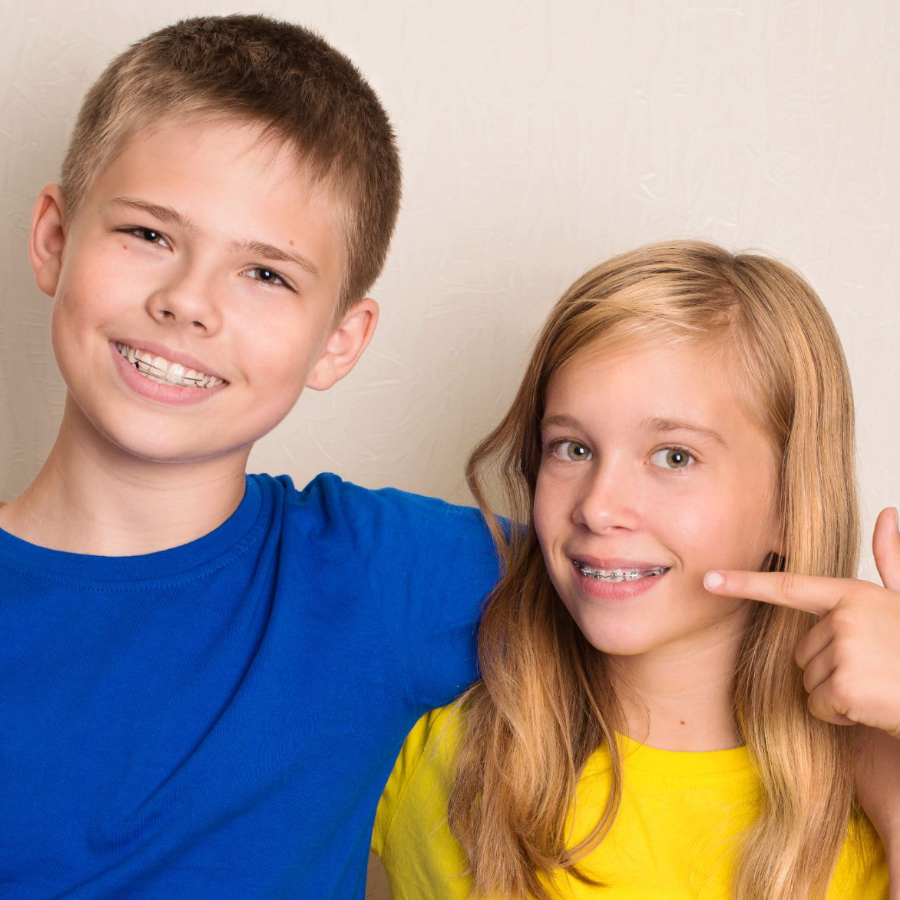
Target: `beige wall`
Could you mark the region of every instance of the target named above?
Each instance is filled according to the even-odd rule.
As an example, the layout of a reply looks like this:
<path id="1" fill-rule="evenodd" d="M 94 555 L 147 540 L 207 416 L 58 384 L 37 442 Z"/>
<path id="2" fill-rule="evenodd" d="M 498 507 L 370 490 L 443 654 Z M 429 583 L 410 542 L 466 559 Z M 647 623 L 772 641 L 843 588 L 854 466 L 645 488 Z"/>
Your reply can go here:
<path id="1" fill-rule="evenodd" d="M 31 201 L 43 182 L 54 179 L 79 97 L 113 53 L 148 31 L 187 13 L 260 10 L 313 25 L 354 58 L 380 92 L 395 121 L 405 159 L 406 189 L 403 215 L 389 266 L 374 292 L 384 311 L 379 336 L 356 372 L 329 394 L 307 396 L 285 423 L 254 450 L 254 468 L 290 472 L 301 484 L 318 470 L 332 469 L 368 486 L 391 485 L 464 500 L 460 471 L 466 451 L 501 413 L 515 386 L 530 338 L 557 293 L 582 270 L 613 252 L 666 236 L 702 236 L 735 247 L 757 247 L 791 260 L 811 279 L 834 316 L 848 351 L 859 402 L 860 468 L 869 525 L 881 504 L 900 502 L 900 351 L 900 293 L 896 271 L 900 252 L 900 5 L 889 0 L 731 0 L 556 0 L 459 2 L 274 0 L 258 7 L 199 0 L 157 0 L 149 5 L 107 0 L 4 0 L 0 55 L 3 293 L 0 303 L 0 498 L 9 498 L 28 484 L 52 442 L 65 395 L 47 341 L 48 301 L 33 287 L 24 252 Z"/>

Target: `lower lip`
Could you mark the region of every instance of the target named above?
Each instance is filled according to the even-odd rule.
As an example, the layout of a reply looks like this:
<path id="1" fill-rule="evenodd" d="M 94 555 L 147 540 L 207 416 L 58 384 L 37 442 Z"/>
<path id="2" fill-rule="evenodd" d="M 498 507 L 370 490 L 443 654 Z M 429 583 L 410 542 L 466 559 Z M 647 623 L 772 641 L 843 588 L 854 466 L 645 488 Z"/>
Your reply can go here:
<path id="1" fill-rule="evenodd" d="M 228 385 L 224 382 L 211 388 L 184 387 L 156 382 L 139 373 L 117 350 L 114 342 L 109 343 L 116 368 L 125 384 L 135 393 L 150 400 L 172 406 L 192 406 L 210 399 Z"/>
<path id="2" fill-rule="evenodd" d="M 669 570 L 660 575 L 650 576 L 634 581 L 608 582 L 582 574 L 578 569 L 573 568 L 574 574 L 583 592 L 596 599 L 612 601 L 622 601 L 630 599 L 645 593 L 653 588 L 667 576 Z"/>

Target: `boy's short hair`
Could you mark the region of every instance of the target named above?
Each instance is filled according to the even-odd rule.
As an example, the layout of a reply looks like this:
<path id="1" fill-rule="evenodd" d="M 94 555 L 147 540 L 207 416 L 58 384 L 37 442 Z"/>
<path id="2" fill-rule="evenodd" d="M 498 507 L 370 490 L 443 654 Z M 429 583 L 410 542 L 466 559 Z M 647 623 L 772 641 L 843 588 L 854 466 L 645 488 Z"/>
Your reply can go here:
<path id="1" fill-rule="evenodd" d="M 113 60 L 89 91 L 83 103 L 63 165 L 61 185 L 71 219 L 95 181 L 133 133 L 165 117 L 185 114 L 203 122 L 234 118 L 262 124 L 264 133 L 295 147 L 301 164 L 315 181 L 324 182 L 339 206 L 344 237 L 344 258 L 340 310 L 366 294 L 383 267 L 399 208 L 401 184 L 399 157 L 391 124 L 374 91 L 347 57 L 306 28 L 259 15 L 190 18 L 149 35 Z"/>

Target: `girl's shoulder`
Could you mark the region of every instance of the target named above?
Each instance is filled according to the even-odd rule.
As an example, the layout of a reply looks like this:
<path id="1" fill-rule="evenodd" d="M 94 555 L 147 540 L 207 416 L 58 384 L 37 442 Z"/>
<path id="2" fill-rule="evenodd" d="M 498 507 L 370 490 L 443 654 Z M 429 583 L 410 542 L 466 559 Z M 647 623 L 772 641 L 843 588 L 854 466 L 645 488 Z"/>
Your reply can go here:
<path id="1" fill-rule="evenodd" d="M 456 702 L 427 713 L 419 719 L 405 740 L 379 802 L 373 835 L 373 849 L 381 856 L 399 810 L 407 807 L 411 802 L 416 806 L 424 796 L 443 805 L 441 814 L 446 817 L 446 805 L 452 785 L 454 762 L 462 735 L 462 728 L 460 704 Z"/>

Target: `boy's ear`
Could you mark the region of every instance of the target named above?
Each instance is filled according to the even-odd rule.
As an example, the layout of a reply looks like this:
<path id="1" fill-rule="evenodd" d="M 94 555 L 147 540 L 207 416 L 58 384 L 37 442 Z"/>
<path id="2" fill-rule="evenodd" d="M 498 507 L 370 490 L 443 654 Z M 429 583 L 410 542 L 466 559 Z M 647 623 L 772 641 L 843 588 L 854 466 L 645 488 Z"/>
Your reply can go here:
<path id="1" fill-rule="evenodd" d="M 329 338 L 325 348 L 307 379 L 307 387 L 317 390 L 326 390 L 348 374 L 353 368 L 372 338 L 377 324 L 379 311 L 378 305 L 373 299 L 365 298 L 353 304 Z"/>
<path id="2" fill-rule="evenodd" d="M 43 188 L 36 201 L 32 217 L 29 245 L 29 255 L 38 287 L 49 296 L 55 296 L 60 274 L 63 248 L 65 240 L 64 217 L 64 201 L 61 189 L 58 184 L 49 184 Z"/>

